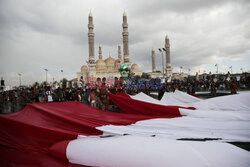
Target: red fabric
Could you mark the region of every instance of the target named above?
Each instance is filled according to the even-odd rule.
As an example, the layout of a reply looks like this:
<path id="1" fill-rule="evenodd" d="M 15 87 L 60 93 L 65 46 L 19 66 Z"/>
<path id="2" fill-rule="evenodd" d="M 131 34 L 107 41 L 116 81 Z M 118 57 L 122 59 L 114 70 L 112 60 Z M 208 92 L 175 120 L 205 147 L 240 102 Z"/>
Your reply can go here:
<path id="1" fill-rule="evenodd" d="M 116 95 L 124 96 L 125 97 L 130 98 L 130 96 L 124 92 L 117 92 Z"/>
<path id="2" fill-rule="evenodd" d="M 200 98 L 194 93 L 192 93 L 192 97 L 193 96 L 197 98 Z"/>
<path id="3" fill-rule="evenodd" d="M 156 104 L 146 102 L 133 99 L 129 96 L 125 96 L 124 94 L 120 95 L 114 94 L 109 94 L 110 101 L 114 103 L 116 105 L 124 112 L 130 114 L 149 115 L 154 115 L 154 116 L 158 115 L 159 116 L 163 116 L 169 118 L 180 117 L 182 116 L 179 111 L 179 108 L 191 109 L 195 109 L 194 107 L 190 107 L 172 106 L 167 106 Z"/>
<path id="4" fill-rule="evenodd" d="M 103 132 L 94 128 L 105 125 L 128 125 L 137 122 L 137 121 L 155 118 L 159 118 L 159 116 L 135 115 L 131 114 L 115 113 L 97 109 L 79 102 L 65 102 L 61 103 L 36 103 L 28 105 L 22 110 L 16 113 L 0 115 L 0 145 L 7 147 L 12 148 L 13 154 L 17 154 L 26 151 L 31 153 L 29 157 L 30 159 L 34 153 L 38 157 L 39 153 L 47 157 L 48 149 L 55 143 L 66 140 L 74 140 L 79 134 L 86 135 L 101 135 Z M 20 157 L 19 161 L 15 162 L 13 166 L 38 166 L 31 162 L 31 165 L 27 164 L 28 158 L 24 158 L 24 162 L 22 162 Z M 12 154 L 6 154 L 6 156 L 0 156 L 0 163 L 5 163 L 6 161 L 2 158 Z M 16 158 L 15 156 L 6 158 L 7 159 Z M 55 165 L 46 165 L 50 167 Z M 46 160 L 42 163 L 46 164 Z M 24 155 L 20 155 L 21 158 Z M 8 150 L 3 149 L 8 152 Z"/>
<path id="5" fill-rule="evenodd" d="M 53 145 L 49 148 L 49 154 L 52 155 L 57 158 L 64 161 L 68 162 L 68 160 L 66 154 L 67 147 L 70 141 L 71 140 L 65 140 L 67 141 L 62 141 L 57 143 Z"/>
<path id="6" fill-rule="evenodd" d="M 25 150 L 22 149 L 22 150 L 6 148 L 0 145 L 0 166 L 3 167 L 86 167 L 82 165 L 73 164 L 63 161 L 62 161 L 51 156 L 46 152 Z"/>
<path id="7" fill-rule="evenodd" d="M 130 98 L 130 96 L 124 92 L 117 92 L 116 95 L 124 96 L 125 97 Z M 115 105 L 115 102 L 114 104 L 112 100 L 109 100 L 109 105 Z"/>

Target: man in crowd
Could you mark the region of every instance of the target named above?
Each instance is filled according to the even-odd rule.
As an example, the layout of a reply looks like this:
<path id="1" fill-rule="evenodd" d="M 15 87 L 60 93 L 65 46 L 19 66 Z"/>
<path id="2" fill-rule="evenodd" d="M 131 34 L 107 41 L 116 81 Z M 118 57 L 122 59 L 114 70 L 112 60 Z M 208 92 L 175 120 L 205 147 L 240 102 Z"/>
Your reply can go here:
<path id="1" fill-rule="evenodd" d="M 230 83 L 230 86 L 231 94 L 237 94 L 237 85 L 235 81 L 236 80 L 232 80 Z"/>

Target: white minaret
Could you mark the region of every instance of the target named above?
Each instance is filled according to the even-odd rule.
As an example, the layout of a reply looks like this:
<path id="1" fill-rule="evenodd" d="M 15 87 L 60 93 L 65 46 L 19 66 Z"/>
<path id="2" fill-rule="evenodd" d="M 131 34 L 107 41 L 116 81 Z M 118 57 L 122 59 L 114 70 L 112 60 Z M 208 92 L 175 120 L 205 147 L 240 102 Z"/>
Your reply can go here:
<path id="1" fill-rule="evenodd" d="M 95 77 L 96 72 L 95 71 L 95 62 L 94 47 L 94 32 L 93 17 L 91 11 L 89 14 L 88 20 L 89 18 L 88 31 L 88 35 L 89 51 L 89 65 L 88 63 L 89 71 L 88 76 L 91 77 Z"/>
<path id="2" fill-rule="evenodd" d="M 99 59 L 102 59 L 102 47 L 103 46 L 99 45 Z"/>
<path id="3" fill-rule="evenodd" d="M 128 34 L 129 36 L 128 29 L 127 16 L 125 11 L 124 10 L 123 17 L 123 25 L 122 23 L 123 31 L 122 33 L 123 37 L 123 53 L 124 63 L 128 65 L 130 68 L 131 62 L 130 64 L 129 53 L 129 47 Z"/>
<path id="4" fill-rule="evenodd" d="M 172 74 L 172 70 L 170 60 L 170 46 L 169 39 L 168 35 L 166 35 L 165 40 L 165 46 L 166 52 L 165 50 L 166 54 L 166 71 L 165 69 L 166 73 L 166 77 L 170 77 Z"/>
<path id="5" fill-rule="evenodd" d="M 156 67 L 155 56 L 155 52 L 153 48 L 152 49 L 152 72 L 156 72 Z"/>
<path id="6" fill-rule="evenodd" d="M 95 63 L 94 48 L 94 32 L 93 17 L 91 12 L 90 11 L 89 16 L 88 20 L 89 18 L 88 31 L 88 35 L 89 51 L 89 62 L 90 64 L 94 64 Z"/>
<path id="7" fill-rule="evenodd" d="M 122 59 L 121 50 L 121 46 L 122 45 L 118 44 L 118 58 Z"/>

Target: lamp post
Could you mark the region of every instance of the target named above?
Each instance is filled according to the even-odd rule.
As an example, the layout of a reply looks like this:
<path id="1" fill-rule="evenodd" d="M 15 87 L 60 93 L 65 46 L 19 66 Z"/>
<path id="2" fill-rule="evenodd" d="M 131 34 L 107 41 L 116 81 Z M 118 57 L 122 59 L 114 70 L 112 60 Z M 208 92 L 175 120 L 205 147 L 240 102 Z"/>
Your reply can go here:
<path id="1" fill-rule="evenodd" d="M 164 48 L 161 49 L 166 53 L 166 49 Z M 166 65 L 166 77 L 167 75 L 167 63 Z"/>
<path id="2" fill-rule="evenodd" d="M 184 67 L 180 66 L 180 75 L 182 72 L 182 68 Z"/>
<path id="3" fill-rule="evenodd" d="M 48 69 L 44 69 L 46 73 L 46 85 L 47 83 L 47 75 Z"/>
<path id="4" fill-rule="evenodd" d="M 218 64 L 215 64 L 215 67 L 217 67 L 217 75 L 218 73 Z"/>
<path id="5" fill-rule="evenodd" d="M 233 73 L 232 68 L 232 66 L 230 66 L 229 69 L 231 69 L 231 75 Z"/>
<path id="6" fill-rule="evenodd" d="M 188 71 L 188 75 L 190 75 L 190 73 L 191 69 L 189 67 Z"/>
<path id="7" fill-rule="evenodd" d="M 63 69 L 60 70 L 61 72 L 63 78 Z"/>
<path id="8" fill-rule="evenodd" d="M 162 59 L 162 69 L 163 79 L 164 77 L 164 61 L 163 54 L 164 48 L 162 51 L 161 48 L 159 48 L 160 53 L 161 51 Z"/>
<path id="9" fill-rule="evenodd" d="M 18 73 L 19 79 L 19 86 L 21 86 L 21 78 L 22 74 L 20 73 Z"/>
<path id="10" fill-rule="evenodd" d="M 242 72 L 243 74 L 243 68 L 240 68 L 240 69 Z"/>

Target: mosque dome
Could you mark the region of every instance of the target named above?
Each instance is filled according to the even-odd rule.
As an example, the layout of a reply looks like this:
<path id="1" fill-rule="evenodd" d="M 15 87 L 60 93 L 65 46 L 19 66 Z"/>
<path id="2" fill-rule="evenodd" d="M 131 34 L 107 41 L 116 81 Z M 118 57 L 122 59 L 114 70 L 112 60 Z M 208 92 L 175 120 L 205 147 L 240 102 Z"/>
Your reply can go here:
<path id="1" fill-rule="evenodd" d="M 88 67 L 85 65 L 84 64 L 81 68 L 81 72 L 85 72 L 88 71 Z"/>
<path id="2" fill-rule="evenodd" d="M 115 59 L 111 57 L 110 57 L 106 59 L 105 58 L 105 62 L 107 66 L 114 66 L 115 62 Z"/>
<path id="3" fill-rule="evenodd" d="M 115 68 L 117 71 L 124 62 L 123 61 L 123 59 L 119 58 L 115 60 Z"/>
<path id="4" fill-rule="evenodd" d="M 115 60 L 115 65 L 119 65 L 123 64 L 123 59 L 119 58 Z"/>
<path id="5" fill-rule="evenodd" d="M 105 64 L 104 60 L 100 59 L 96 61 L 96 66 L 106 66 L 106 62 Z"/>
<path id="6" fill-rule="evenodd" d="M 106 64 L 104 60 L 100 59 L 96 61 L 96 70 L 98 71 L 102 70 L 100 71 L 106 70 Z"/>
<path id="7" fill-rule="evenodd" d="M 131 70 L 134 71 L 139 71 L 139 69 L 138 65 L 134 63 L 133 65 L 132 63 Z"/>

